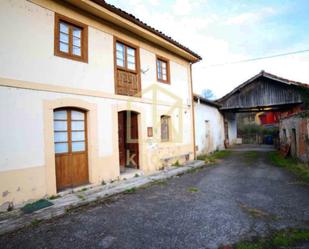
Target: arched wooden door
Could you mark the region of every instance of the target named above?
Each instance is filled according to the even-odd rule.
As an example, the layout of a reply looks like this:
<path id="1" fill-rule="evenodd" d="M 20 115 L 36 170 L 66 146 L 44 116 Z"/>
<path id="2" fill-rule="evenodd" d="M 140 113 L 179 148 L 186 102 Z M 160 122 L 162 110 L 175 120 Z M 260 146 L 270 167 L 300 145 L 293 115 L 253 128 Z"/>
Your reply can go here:
<path id="1" fill-rule="evenodd" d="M 87 126 L 86 113 L 82 110 L 70 108 L 63 108 L 54 110 L 54 145 L 55 151 L 56 175 L 57 191 L 67 188 L 74 187 L 89 183 L 88 174 L 87 135 Z"/>

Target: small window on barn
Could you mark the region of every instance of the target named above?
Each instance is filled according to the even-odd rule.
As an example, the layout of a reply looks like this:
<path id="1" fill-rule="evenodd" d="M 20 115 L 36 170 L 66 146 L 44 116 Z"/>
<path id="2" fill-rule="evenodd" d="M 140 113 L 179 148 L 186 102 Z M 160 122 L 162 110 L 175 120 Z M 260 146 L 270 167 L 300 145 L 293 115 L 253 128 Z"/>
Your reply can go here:
<path id="1" fill-rule="evenodd" d="M 72 20 L 66 17 L 56 14 L 55 17 L 55 55 L 58 56 L 75 60 L 86 62 L 88 61 L 88 33 L 87 26 L 74 20 Z"/>
<path id="2" fill-rule="evenodd" d="M 161 115 L 161 141 L 164 142 L 168 142 L 170 139 L 170 116 L 163 115 L 162 117 Z"/>
<path id="3" fill-rule="evenodd" d="M 170 73 L 169 62 L 168 60 L 161 57 L 157 57 L 156 65 L 157 69 L 157 80 L 164 83 L 170 83 Z"/>

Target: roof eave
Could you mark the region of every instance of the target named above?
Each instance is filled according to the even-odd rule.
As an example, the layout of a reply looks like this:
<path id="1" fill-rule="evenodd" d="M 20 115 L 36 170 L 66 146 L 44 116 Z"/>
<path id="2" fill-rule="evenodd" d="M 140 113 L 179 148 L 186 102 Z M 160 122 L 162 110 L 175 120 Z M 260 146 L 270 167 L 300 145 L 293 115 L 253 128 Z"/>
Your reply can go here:
<path id="1" fill-rule="evenodd" d="M 149 26 L 143 26 L 141 22 L 137 21 L 137 19 L 132 17 L 132 18 L 126 17 L 130 14 L 122 12 L 126 14 L 120 14 L 122 13 L 119 9 L 118 11 L 113 9 L 110 5 L 101 1 L 95 0 L 65 0 L 75 6 L 85 11 L 103 19 L 109 22 L 127 30 L 143 38 L 164 48 L 174 53 L 188 61 L 192 63 L 195 63 L 203 59 L 202 57 L 191 51 L 175 41 L 169 40 L 163 33 L 155 32 L 155 30 Z"/>
<path id="2" fill-rule="evenodd" d="M 222 107 L 221 106 L 221 105 L 215 101 L 209 100 L 197 94 L 194 94 L 194 101 L 197 102 L 200 100 L 200 102 L 201 102 L 206 105 L 218 108 Z"/>

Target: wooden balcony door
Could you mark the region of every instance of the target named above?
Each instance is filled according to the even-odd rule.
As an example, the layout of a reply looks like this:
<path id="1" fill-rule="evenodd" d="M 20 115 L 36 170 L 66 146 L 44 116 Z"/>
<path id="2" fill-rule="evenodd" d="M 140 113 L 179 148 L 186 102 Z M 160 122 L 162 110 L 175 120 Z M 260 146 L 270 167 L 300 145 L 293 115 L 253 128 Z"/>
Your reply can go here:
<path id="1" fill-rule="evenodd" d="M 139 168 L 139 154 L 138 131 L 138 113 L 126 111 L 118 112 L 118 128 L 119 150 L 119 161 L 121 172 L 126 168 L 124 167 L 135 168 Z"/>
<path id="2" fill-rule="evenodd" d="M 56 175 L 57 191 L 86 184 L 89 182 L 88 175 L 88 164 L 87 141 L 87 130 L 86 113 L 82 110 L 70 108 L 63 109 L 58 109 L 54 111 L 54 138 L 56 170 Z"/>
<path id="3" fill-rule="evenodd" d="M 122 41 L 115 40 L 115 47 L 114 51 L 115 55 L 115 88 L 116 94 L 123 95 L 131 96 L 140 97 L 141 93 L 140 75 L 139 56 L 139 49 L 135 45 L 126 43 Z"/>

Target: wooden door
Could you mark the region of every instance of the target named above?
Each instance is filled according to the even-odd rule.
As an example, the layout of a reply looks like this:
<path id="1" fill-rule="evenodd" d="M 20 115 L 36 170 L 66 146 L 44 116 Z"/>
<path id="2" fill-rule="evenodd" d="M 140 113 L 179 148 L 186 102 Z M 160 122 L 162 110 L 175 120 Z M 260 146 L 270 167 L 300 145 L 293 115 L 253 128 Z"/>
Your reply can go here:
<path id="1" fill-rule="evenodd" d="M 138 168 L 139 166 L 139 155 L 138 132 L 138 114 L 134 112 L 124 111 L 118 113 L 118 132 L 119 154 L 119 162 L 121 172 L 125 167 Z"/>
<path id="2" fill-rule="evenodd" d="M 126 124 L 130 126 L 126 130 L 130 132 L 130 136 L 127 136 L 126 145 L 126 151 L 127 149 L 126 157 L 127 163 L 126 161 L 127 166 L 135 168 L 139 168 L 139 152 L 138 133 L 138 114 L 134 112 L 129 112 L 131 113 L 127 113 L 127 119 L 128 119 L 132 120 Z"/>
<path id="3" fill-rule="evenodd" d="M 54 111 L 54 134 L 55 150 L 56 172 L 57 191 L 67 188 L 74 187 L 89 183 L 88 172 L 87 137 L 87 130 L 86 113 L 81 110 L 69 108 L 65 109 L 58 109 Z"/>
<path id="4" fill-rule="evenodd" d="M 226 120 L 224 120 L 224 136 L 225 134 L 224 144 L 225 148 L 228 148 L 229 146 L 229 140 L 228 125 L 228 121 Z"/>
<path id="5" fill-rule="evenodd" d="M 228 140 L 229 140 L 228 127 L 228 121 L 225 120 L 224 123 L 224 131 L 225 139 Z"/>

